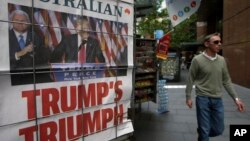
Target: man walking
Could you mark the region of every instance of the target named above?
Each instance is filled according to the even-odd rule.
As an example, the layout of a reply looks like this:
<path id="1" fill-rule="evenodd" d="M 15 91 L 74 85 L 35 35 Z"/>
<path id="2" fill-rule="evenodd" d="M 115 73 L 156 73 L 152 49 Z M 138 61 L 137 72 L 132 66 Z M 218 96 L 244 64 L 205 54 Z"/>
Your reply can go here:
<path id="1" fill-rule="evenodd" d="M 218 136 L 222 134 L 224 130 L 224 108 L 222 98 L 223 90 L 222 88 L 224 87 L 228 94 L 231 96 L 240 112 L 244 112 L 244 106 L 243 102 L 239 99 L 237 94 L 233 88 L 231 80 L 224 57 L 217 54 L 220 51 L 221 43 L 220 33 L 214 33 L 205 37 L 204 44 L 205 48 L 204 52 L 194 57 L 191 63 L 189 71 L 189 75 L 187 80 L 186 91 L 186 103 L 189 108 L 192 108 L 193 103 L 191 98 L 192 88 L 195 84 L 196 94 L 196 108 L 198 127 L 197 132 L 198 130 L 198 141 L 209 141 L 209 137 L 213 137 Z"/>

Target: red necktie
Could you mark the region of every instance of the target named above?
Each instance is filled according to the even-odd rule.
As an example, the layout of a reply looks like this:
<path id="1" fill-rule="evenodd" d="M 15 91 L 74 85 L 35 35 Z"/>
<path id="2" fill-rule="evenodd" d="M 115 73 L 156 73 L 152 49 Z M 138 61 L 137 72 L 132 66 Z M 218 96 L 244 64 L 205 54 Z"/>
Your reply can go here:
<path id="1" fill-rule="evenodd" d="M 86 41 L 84 43 L 84 40 L 81 44 L 81 45 L 78 52 L 78 63 L 82 64 L 86 62 L 86 51 L 85 47 Z"/>

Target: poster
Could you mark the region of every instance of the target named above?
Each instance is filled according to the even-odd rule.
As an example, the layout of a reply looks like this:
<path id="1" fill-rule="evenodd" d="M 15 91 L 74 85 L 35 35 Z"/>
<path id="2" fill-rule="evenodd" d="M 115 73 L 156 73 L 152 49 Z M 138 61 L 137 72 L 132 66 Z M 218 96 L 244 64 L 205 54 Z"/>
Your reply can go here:
<path id="1" fill-rule="evenodd" d="M 160 59 L 166 60 L 168 56 L 168 49 L 170 46 L 171 36 L 170 38 L 171 33 L 169 31 L 168 33 L 164 35 L 164 36 L 159 39 L 156 50 L 156 57 Z"/>
<path id="2" fill-rule="evenodd" d="M 0 61 L 0 87 L 1 91 L 0 96 L 0 138 L 6 141 L 19 140 L 23 141 L 48 140 L 58 140 L 62 141 L 73 140 L 110 140 L 129 133 L 133 132 L 132 122 L 128 118 L 127 111 L 130 106 L 132 90 L 132 84 L 125 84 L 125 82 L 132 80 L 132 72 L 133 60 L 133 50 L 133 1 L 95 0 L 86 1 L 84 0 L 68 1 L 48 0 L 6 0 L 1 3 L 0 8 L 1 12 L 0 19 L 0 40 L 1 44 Z"/>
<path id="3" fill-rule="evenodd" d="M 168 57 L 167 59 L 162 61 L 161 66 L 162 66 L 160 71 L 161 73 L 162 78 L 169 80 L 179 79 L 176 77 L 178 77 L 179 67 L 179 61 L 180 61 L 176 53 L 174 52 L 170 52 L 172 53 L 168 53 Z"/>
<path id="4" fill-rule="evenodd" d="M 197 11 L 200 5 L 201 1 L 202 0 L 166 0 L 167 9 L 169 14 L 170 19 L 173 27 L 177 25 L 183 21 L 188 18 Z"/>

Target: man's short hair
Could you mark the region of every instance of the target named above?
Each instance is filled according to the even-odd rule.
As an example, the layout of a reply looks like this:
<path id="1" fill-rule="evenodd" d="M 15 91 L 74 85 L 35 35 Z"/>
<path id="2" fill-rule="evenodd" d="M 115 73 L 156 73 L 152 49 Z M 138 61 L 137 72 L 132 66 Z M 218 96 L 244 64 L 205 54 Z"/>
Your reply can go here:
<path id="1" fill-rule="evenodd" d="M 77 23 L 88 22 L 88 20 L 87 16 L 78 16 L 77 20 L 76 21 Z"/>
<path id="2" fill-rule="evenodd" d="M 28 23 L 30 23 L 30 19 L 27 13 L 21 10 L 14 10 L 10 15 L 10 21 L 13 21 L 13 17 L 17 14 L 18 14 L 22 15 L 26 17 Z"/>
<path id="3" fill-rule="evenodd" d="M 204 43 L 210 40 L 212 38 L 210 37 L 216 36 L 220 36 L 220 33 L 216 32 L 217 33 L 213 33 L 206 36 L 205 37 L 203 41 L 203 43 Z"/>

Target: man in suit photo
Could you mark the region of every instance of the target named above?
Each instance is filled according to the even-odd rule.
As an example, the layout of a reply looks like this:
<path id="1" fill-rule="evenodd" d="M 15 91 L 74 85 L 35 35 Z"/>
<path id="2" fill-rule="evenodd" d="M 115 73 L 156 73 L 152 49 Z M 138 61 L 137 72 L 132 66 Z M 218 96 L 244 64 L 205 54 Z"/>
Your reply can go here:
<path id="1" fill-rule="evenodd" d="M 63 62 L 70 63 L 78 63 L 82 64 L 87 63 L 105 63 L 105 59 L 102 52 L 99 41 L 90 35 L 90 28 L 88 18 L 85 16 L 81 16 L 76 21 L 77 25 L 76 26 L 77 34 L 73 34 L 69 36 L 64 36 L 61 42 L 52 52 L 50 62 L 53 63 L 59 63 Z"/>
<path id="2" fill-rule="evenodd" d="M 11 73 L 16 73 L 18 74 L 13 74 L 11 75 L 11 79 L 12 85 L 26 84 L 30 84 L 34 82 L 33 73 L 34 66 L 42 68 L 48 68 L 49 54 L 49 49 L 44 47 L 44 43 L 42 39 L 35 34 L 35 32 L 32 32 L 30 28 L 30 20 L 29 15 L 25 12 L 21 10 L 16 10 L 10 13 L 10 19 L 9 42 L 9 47 L 10 65 L 10 69 Z M 29 74 L 23 74 L 24 72 Z"/>

